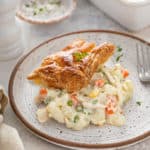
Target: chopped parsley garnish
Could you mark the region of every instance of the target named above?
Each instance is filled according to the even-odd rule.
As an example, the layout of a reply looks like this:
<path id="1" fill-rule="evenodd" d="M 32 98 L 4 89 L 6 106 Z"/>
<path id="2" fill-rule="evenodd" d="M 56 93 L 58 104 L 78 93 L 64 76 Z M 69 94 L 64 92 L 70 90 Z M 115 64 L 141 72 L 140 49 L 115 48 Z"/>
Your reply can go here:
<path id="1" fill-rule="evenodd" d="M 34 12 L 33 14 L 34 16 L 37 15 L 37 12 Z"/>
<path id="2" fill-rule="evenodd" d="M 116 62 L 118 62 L 121 58 L 123 55 L 123 53 L 121 53 L 123 49 L 119 46 L 117 46 L 117 50 L 116 51 L 118 52 L 118 56 L 116 58 Z"/>
<path id="3" fill-rule="evenodd" d="M 93 113 L 89 112 L 88 111 L 88 115 L 91 115 Z"/>
<path id="4" fill-rule="evenodd" d="M 36 8 L 37 7 L 37 3 L 35 1 L 31 1 L 32 5 L 32 7 Z"/>
<path id="5" fill-rule="evenodd" d="M 140 106 L 141 106 L 141 101 L 137 101 L 136 104 Z"/>
<path id="6" fill-rule="evenodd" d="M 83 111 L 83 107 L 84 106 L 80 105 L 76 107 L 77 112 L 82 112 Z"/>
<path id="7" fill-rule="evenodd" d="M 111 84 L 109 80 L 107 80 L 106 79 L 105 84 Z M 103 90 L 103 92 L 104 92 L 104 91 Z"/>
<path id="8" fill-rule="evenodd" d="M 118 62 L 119 61 L 122 56 L 123 58 L 123 54 L 122 54 L 118 56 L 117 55 L 116 62 Z"/>
<path id="9" fill-rule="evenodd" d="M 30 7 L 30 5 L 29 4 L 25 4 L 26 7 Z"/>
<path id="10" fill-rule="evenodd" d="M 49 95 L 44 101 L 44 102 L 46 105 L 49 104 L 49 103 L 52 99 Z"/>
<path id="11" fill-rule="evenodd" d="M 117 52 L 121 52 L 122 50 L 123 49 L 119 46 L 117 46 Z"/>
<path id="12" fill-rule="evenodd" d="M 99 67 L 98 72 L 101 72 L 103 70 L 100 68 Z"/>
<path id="13" fill-rule="evenodd" d="M 44 8 L 40 8 L 39 10 L 40 12 L 44 10 Z"/>
<path id="14" fill-rule="evenodd" d="M 77 123 L 79 120 L 79 116 L 77 115 L 75 115 L 74 119 L 74 123 Z"/>
<path id="15" fill-rule="evenodd" d="M 96 104 L 98 101 L 99 100 L 96 100 L 92 101 L 92 104 Z"/>
<path id="16" fill-rule="evenodd" d="M 59 108 L 62 109 L 62 105 L 60 105 Z"/>
<path id="17" fill-rule="evenodd" d="M 61 1 L 59 0 L 49 0 L 49 4 L 51 4 L 60 5 L 61 3 Z"/>
<path id="18" fill-rule="evenodd" d="M 33 16 L 34 14 L 34 16 L 40 14 L 42 14 L 46 12 L 46 7 L 42 7 L 40 8 L 34 8 Z"/>
<path id="19" fill-rule="evenodd" d="M 68 106 L 72 106 L 73 105 L 73 101 L 72 100 L 68 100 L 67 104 Z"/>
<path id="20" fill-rule="evenodd" d="M 80 61 L 88 55 L 88 53 L 86 52 L 76 52 L 74 53 L 73 54 L 74 58 L 75 56 L 75 60 L 79 62 Z"/>
<path id="21" fill-rule="evenodd" d="M 58 95 L 58 96 L 62 96 L 63 95 L 63 91 L 61 90 Z"/>

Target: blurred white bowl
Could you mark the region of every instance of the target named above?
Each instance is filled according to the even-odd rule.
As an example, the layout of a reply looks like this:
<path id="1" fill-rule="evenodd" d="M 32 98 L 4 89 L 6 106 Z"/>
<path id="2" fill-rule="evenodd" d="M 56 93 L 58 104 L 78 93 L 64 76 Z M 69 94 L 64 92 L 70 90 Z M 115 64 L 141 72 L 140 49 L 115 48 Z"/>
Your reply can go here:
<path id="1" fill-rule="evenodd" d="M 150 0 L 89 0 L 93 3 L 99 8 L 107 14 L 117 21 L 122 25 L 128 29 L 134 31 L 140 30 L 150 25 Z"/>
<path id="2" fill-rule="evenodd" d="M 22 0 L 20 3 L 20 5 L 17 11 L 16 16 L 20 18 L 20 19 L 25 21 L 29 23 L 36 24 L 49 24 L 58 22 L 67 18 L 71 15 L 76 6 L 76 0 L 61 0 L 62 3 L 65 7 L 65 12 L 56 17 L 51 18 L 53 17 L 51 17 L 47 19 L 38 19 L 34 17 L 30 17 L 26 15 L 25 14 L 22 10 L 22 5 L 26 4 L 28 0 Z"/>

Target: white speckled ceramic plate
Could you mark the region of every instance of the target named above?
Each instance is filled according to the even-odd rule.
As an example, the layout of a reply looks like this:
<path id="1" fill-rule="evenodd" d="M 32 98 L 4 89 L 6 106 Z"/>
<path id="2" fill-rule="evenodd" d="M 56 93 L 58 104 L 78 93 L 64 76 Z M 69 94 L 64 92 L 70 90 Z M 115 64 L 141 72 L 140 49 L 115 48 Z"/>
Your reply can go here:
<path id="1" fill-rule="evenodd" d="M 25 125 L 28 128 L 34 133 L 40 137 L 50 142 L 67 147 L 88 149 L 89 148 L 110 148 L 124 146 L 140 141 L 145 138 L 150 136 L 150 84 L 142 84 L 139 80 L 136 67 L 136 51 L 135 47 L 136 43 L 141 44 L 144 46 L 150 46 L 150 44 L 143 40 L 139 38 L 123 33 L 111 31 L 97 30 L 92 30 L 88 31 L 81 31 L 67 34 L 56 37 L 45 42 L 35 48 L 22 58 L 17 64 L 13 71 L 10 79 L 9 90 L 9 94 L 11 105 L 14 111 L 18 117 Z M 133 98 L 125 107 L 126 124 L 121 127 L 117 127 L 106 125 L 102 127 L 94 126 L 90 126 L 81 131 L 72 131 L 71 129 L 67 129 L 64 125 L 58 123 L 52 120 L 44 124 L 41 124 L 37 121 L 35 113 L 37 109 L 37 107 L 34 103 L 33 99 L 36 93 L 37 93 L 38 87 L 30 83 L 26 78 L 29 73 L 40 64 L 41 60 L 46 56 L 59 50 L 73 40 L 79 38 L 81 38 L 90 41 L 94 41 L 97 43 L 101 43 L 105 41 L 109 41 L 121 46 L 124 54 L 121 63 L 123 66 L 127 67 L 130 72 L 130 77 L 133 81 L 134 85 L 134 93 Z M 137 105 L 135 101 L 141 101 L 141 106 Z M 113 58 L 110 60 L 113 62 Z"/>

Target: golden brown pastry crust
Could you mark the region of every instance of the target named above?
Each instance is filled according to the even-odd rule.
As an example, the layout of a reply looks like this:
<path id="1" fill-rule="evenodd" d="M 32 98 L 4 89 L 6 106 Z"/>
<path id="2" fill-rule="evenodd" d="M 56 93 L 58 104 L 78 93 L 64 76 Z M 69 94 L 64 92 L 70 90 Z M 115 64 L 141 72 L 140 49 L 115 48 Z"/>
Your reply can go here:
<path id="1" fill-rule="evenodd" d="M 62 89 L 66 89 L 69 92 L 74 92 L 79 90 L 87 85 L 91 79 L 93 75 L 98 68 L 100 64 L 102 64 L 107 61 L 108 58 L 113 54 L 115 47 L 113 44 L 109 43 L 105 43 L 95 47 L 95 43 L 90 43 L 83 40 L 76 40 L 71 44 L 67 46 L 61 51 L 58 52 L 43 59 L 43 60 L 40 67 L 35 70 L 30 74 L 29 74 L 27 78 L 31 80 L 37 81 L 46 86 L 56 88 Z M 80 58 L 78 59 L 76 55 L 81 54 L 81 59 Z M 85 54 L 83 58 L 82 56 L 83 54 Z"/>

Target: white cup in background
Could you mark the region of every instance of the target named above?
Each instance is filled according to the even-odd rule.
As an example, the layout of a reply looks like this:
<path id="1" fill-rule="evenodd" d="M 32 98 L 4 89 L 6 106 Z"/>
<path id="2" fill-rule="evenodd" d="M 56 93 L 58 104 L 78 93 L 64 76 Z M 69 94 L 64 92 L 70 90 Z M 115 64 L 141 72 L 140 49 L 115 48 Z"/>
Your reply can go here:
<path id="1" fill-rule="evenodd" d="M 21 35 L 21 31 L 18 25 L 16 24 L 15 19 L 15 15 L 16 7 L 18 4 L 18 0 L 0 0 L 0 60 L 6 60 L 10 59 L 15 58 L 20 55 L 23 51 L 23 47 Z"/>

